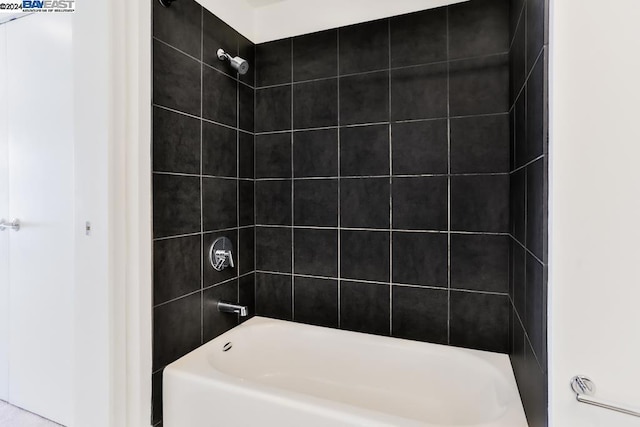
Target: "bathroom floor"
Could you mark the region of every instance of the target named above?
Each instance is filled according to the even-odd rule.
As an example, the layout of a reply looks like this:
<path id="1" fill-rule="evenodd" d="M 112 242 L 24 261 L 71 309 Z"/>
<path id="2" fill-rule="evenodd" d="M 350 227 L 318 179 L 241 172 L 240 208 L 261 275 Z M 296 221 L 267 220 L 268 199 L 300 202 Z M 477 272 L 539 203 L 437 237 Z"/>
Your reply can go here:
<path id="1" fill-rule="evenodd" d="M 6 402 L 0 400 L 0 427 L 61 427 L 60 425 L 44 418 L 14 406 Z"/>

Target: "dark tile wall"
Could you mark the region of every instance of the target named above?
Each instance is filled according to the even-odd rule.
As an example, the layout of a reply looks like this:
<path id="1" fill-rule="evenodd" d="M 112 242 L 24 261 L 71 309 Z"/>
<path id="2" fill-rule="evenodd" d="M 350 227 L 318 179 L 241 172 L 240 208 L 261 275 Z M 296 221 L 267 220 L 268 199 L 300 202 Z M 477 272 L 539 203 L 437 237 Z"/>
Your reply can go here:
<path id="1" fill-rule="evenodd" d="M 505 0 L 474 0 L 470 2 L 256 45 L 256 184 L 256 314 L 345 329 L 508 353 L 509 349 L 510 139 L 509 92 L 509 2 Z"/>
<path id="2" fill-rule="evenodd" d="M 238 324 L 237 316 L 216 312 L 216 301 L 221 300 L 249 305 L 251 314 L 255 311 L 254 268 L 255 239 L 254 216 L 254 45 L 226 24 L 192 0 L 181 0 L 166 8 L 153 0 L 153 231 L 154 238 L 153 331 L 153 425 L 162 424 L 162 371 L 165 366 L 197 347 Z M 235 268 L 216 273 L 208 262 L 208 248 L 220 235 L 230 238 L 234 245 Z M 216 50 L 221 47 L 233 56 L 240 55 L 249 61 L 251 68 L 245 76 L 238 76 L 228 64 L 217 59 Z"/>
<path id="3" fill-rule="evenodd" d="M 512 150 L 510 174 L 510 208 L 511 214 L 510 237 L 511 271 L 510 275 L 511 327 L 511 359 L 530 427 L 547 426 L 547 284 L 548 260 L 547 256 L 548 164 L 548 0 L 512 0 L 510 18 L 510 111 Z"/>

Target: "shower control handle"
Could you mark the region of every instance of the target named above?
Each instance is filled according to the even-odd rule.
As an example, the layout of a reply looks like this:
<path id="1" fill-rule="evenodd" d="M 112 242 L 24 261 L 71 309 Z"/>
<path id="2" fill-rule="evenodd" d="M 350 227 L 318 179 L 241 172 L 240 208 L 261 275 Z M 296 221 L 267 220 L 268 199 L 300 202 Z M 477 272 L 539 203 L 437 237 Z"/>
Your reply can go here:
<path id="1" fill-rule="evenodd" d="M 17 232 L 18 231 L 20 230 L 20 223 L 19 219 L 15 219 L 11 222 L 7 222 L 3 219 L 0 219 L 0 231 L 3 231 L 7 229 L 11 229 Z"/>
<path id="2" fill-rule="evenodd" d="M 218 271 L 222 270 L 227 265 L 233 269 L 234 265 L 232 253 L 229 249 L 228 251 L 222 250 L 215 250 L 214 257 L 215 263 L 213 267 Z"/>
<path id="3" fill-rule="evenodd" d="M 221 271 L 228 267 L 233 268 L 235 267 L 232 253 L 233 247 L 231 240 L 226 237 L 218 237 L 209 248 L 209 260 L 212 267 L 217 271 Z"/>

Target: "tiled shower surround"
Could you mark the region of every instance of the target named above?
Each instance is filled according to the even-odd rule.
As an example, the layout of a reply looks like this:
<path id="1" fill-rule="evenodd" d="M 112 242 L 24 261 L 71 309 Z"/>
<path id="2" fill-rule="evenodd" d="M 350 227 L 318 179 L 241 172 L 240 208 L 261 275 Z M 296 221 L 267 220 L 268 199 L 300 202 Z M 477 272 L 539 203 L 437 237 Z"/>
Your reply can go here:
<path id="1" fill-rule="evenodd" d="M 241 301 L 254 311 L 254 247 L 253 118 L 254 104 L 253 71 L 240 78 L 227 63 L 219 61 L 215 54 L 219 47 L 234 55 L 240 55 L 254 65 L 254 45 L 193 0 L 179 0 L 166 9 L 153 0 L 153 188 L 154 279 L 153 340 L 153 425 L 162 420 L 162 369 L 171 362 L 236 325 L 238 317 L 217 312 L 217 300 Z M 208 262 L 208 250 L 213 241 L 220 236 L 230 237 L 234 246 L 233 254 L 236 268 L 216 272 Z"/>
<path id="2" fill-rule="evenodd" d="M 512 146 L 510 195 L 511 215 L 511 274 L 510 279 L 511 313 L 511 359 L 525 407 L 530 427 L 547 426 L 547 285 L 548 259 L 547 255 L 548 177 L 548 29 L 546 18 L 548 14 L 548 0 L 511 0 L 510 32 L 511 36 L 510 65 L 511 87 L 510 91 Z"/>
<path id="3" fill-rule="evenodd" d="M 154 1 L 154 423 L 161 420 L 161 370 L 167 364 L 238 323 L 235 317 L 215 312 L 218 298 L 250 305 L 250 313 L 331 327 L 507 353 L 511 355 L 532 426 L 543 425 L 545 410 L 531 363 L 546 317 L 542 311 L 518 311 L 524 283 L 517 285 L 518 249 L 536 255 L 535 237 L 517 241 L 519 233 L 544 237 L 547 226 L 536 215 L 546 210 L 537 187 L 518 187 L 518 177 L 546 177 L 546 162 L 541 169 L 521 141 L 519 123 L 533 131 L 533 114 L 519 114 L 513 74 L 524 55 L 512 37 L 528 18 L 513 11 L 530 7 L 520 0 L 476 0 L 445 7 L 262 44 L 253 47 L 247 40 L 192 0 L 179 0 L 167 10 Z M 235 241 L 237 268 L 215 273 L 204 256 L 214 238 L 223 234 Z M 251 72 L 240 78 L 214 56 L 219 46 L 250 61 Z M 529 78 L 530 103 L 542 98 L 543 88 Z M 538 272 L 527 255 L 528 281 Z M 527 294 L 523 307 L 533 307 L 534 298 Z M 543 131 L 525 136 L 531 141 Z"/>
<path id="4" fill-rule="evenodd" d="M 477 1 L 256 45 L 255 173 L 256 253 L 256 314 L 345 329 L 502 352 L 509 351 L 509 170 L 509 3 L 502 0 Z"/>

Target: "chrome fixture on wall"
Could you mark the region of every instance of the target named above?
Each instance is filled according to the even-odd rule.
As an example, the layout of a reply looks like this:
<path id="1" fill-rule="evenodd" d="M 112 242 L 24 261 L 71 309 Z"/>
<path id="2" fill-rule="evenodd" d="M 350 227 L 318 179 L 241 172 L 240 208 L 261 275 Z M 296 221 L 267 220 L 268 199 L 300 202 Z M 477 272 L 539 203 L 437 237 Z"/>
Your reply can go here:
<path id="1" fill-rule="evenodd" d="M 217 54 L 218 58 L 223 61 L 228 58 L 230 65 L 242 75 L 246 74 L 249 69 L 249 65 L 247 61 L 237 56 L 236 57 L 232 57 L 228 54 L 222 49 L 218 49 Z"/>
<path id="2" fill-rule="evenodd" d="M 160 4 L 165 7 L 170 7 L 170 6 L 174 0 L 159 0 Z"/>
<path id="3" fill-rule="evenodd" d="M 595 397 L 595 385 L 593 381 L 587 377 L 583 376 L 576 376 L 571 379 L 571 387 L 576 396 L 577 401 L 583 403 L 618 412 L 637 417 L 640 417 L 640 410 L 633 408 L 623 407 L 617 404 L 599 399 Z"/>
<path id="4" fill-rule="evenodd" d="M 241 305 L 219 301 L 217 307 L 219 312 L 239 314 L 242 317 L 246 317 L 248 314 L 248 307 Z"/>
<path id="5" fill-rule="evenodd" d="M 214 241 L 209 250 L 209 260 L 213 268 L 217 271 L 221 271 L 227 267 L 234 268 L 233 254 L 232 256 L 233 246 L 231 240 L 226 237 L 220 237 Z"/>

